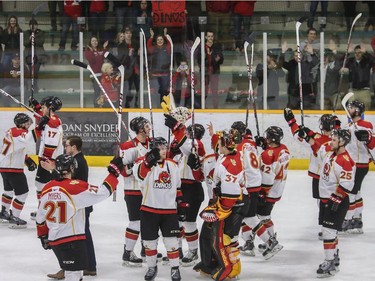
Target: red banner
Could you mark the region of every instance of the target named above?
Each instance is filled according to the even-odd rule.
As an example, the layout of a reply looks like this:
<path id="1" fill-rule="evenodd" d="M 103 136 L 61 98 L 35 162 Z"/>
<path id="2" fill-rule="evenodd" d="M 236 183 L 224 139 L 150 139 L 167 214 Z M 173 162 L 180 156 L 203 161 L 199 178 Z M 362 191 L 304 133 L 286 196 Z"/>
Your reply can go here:
<path id="1" fill-rule="evenodd" d="M 152 1 L 153 22 L 153 26 L 158 27 L 181 27 L 186 25 L 186 14 L 185 12 L 186 8 L 186 4 L 185 0 L 171 0 L 167 1 Z"/>

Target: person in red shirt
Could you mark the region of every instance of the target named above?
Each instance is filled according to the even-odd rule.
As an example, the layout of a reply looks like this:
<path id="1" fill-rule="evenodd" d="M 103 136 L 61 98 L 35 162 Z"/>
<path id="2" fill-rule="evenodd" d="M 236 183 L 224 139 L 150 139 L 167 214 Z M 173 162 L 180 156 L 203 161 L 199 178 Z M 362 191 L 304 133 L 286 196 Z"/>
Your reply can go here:
<path id="1" fill-rule="evenodd" d="M 77 50 L 77 46 L 79 41 L 79 26 L 77 22 L 77 18 L 81 16 L 82 12 L 82 6 L 79 0 L 64 0 L 64 12 L 62 20 L 63 22 L 63 29 L 61 35 L 59 46 L 59 51 L 64 51 L 67 39 L 68 33 L 72 26 L 72 38 L 71 47 L 72 51 Z"/>
<path id="2" fill-rule="evenodd" d="M 120 79 L 121 75 L 117 72 L 114 72 L 113 64 L 109 63 L 104 63 L 102 66 L 102 74 L 101 81 L 100 81 L 109 98 L 112 103 L 117 103 L 117 102 L 119 98 L 119 93 Z M 108 108 L 111 107 L 107 99 L 107 96 L 106 98 L 103 92 L 96 101 L 99 106 Z"/>
<path id="3" fill-rule="evenodd" d="M 253 16 L 255 3 L 257 1 L 236 1 L 233 5 L 233 11 L 232 18 L 234 29 L 234 34 L 233 32 L 235 43 L 235 51 L 243 51 L 243 38 L 248 35 L 249 35 L 251 23 L 251 17 Z"/>

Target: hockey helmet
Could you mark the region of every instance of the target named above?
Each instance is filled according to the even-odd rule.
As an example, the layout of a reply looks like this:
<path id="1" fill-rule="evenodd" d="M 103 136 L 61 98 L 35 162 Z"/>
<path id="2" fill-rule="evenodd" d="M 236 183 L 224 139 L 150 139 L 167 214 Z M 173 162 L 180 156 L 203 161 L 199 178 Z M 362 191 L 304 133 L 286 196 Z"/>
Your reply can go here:
<path id="1" fill-rule="evenodd" d="M 159 148 L 159 146 L 164 146 L 168 147 L 168 143 L 165 138 L 161 137 L 157 137 L 153 139 L 150 144 L 150 148 L 151 150 L 155 148 Z"/>
<path id="2" fill-rule="evenodd" d="M 191 113 L 188 108 L 180 106 L 178 107 L 177 107 L 170 112 L 170 115 L 179 122 L 183 124 L 185 124 L 187 120 L 191 118 Z"/>
<path id="3" fill-rule="evenodd" d="M 218 132 L 219 138 L 219 139 L 221 146 L 224 146 L 230 150 L 234 150 L 236 147 L 236 145 L 240 143 L 242 139 L 242 137 L 240 133 L 235 129 L 231 129 L 230 131 L 225 130 Z"/>
<path id="4" fill-rule="evenodd" d="M 264 133 L 264 137 L 268 142 L 273 143 L 280 144 L 280 142 L 283 137 L 283 132 L 281 128 L 277 126 L 269 126 Z"/>
<path id="5" fill-rule="evenodd" d="M 55 162 L 56 164 L 56 169 L 59 174 L 62 175 L 69 172 L 72 173 L 74 173 L 77 167 L 77 163 L 76 159 L 72 156 L 67 154 L 62 154 L 57 157 Z"/>
<path id="6" fill-rule="evenodd" d="M 320 118 L 319 120 L 320 124 L 319 126 L 320 130 L 331 131 L 333 128 L 334 130 L 335 122 L 337 117 L 333 115 L 329 114 L 323 114 Z"/>
<path id="7" fill-rule="evenodd" d="M 147 119 L 141 116 L 133 118 L 130 122 L 130 129 L 136 133 L 138 134 L 144 128 L 146 124 L 150 123 Z"/>
<path id="8" fill-rule="evenodd" d="M 345 146 L 350 142 L 351 138 L 351 134 L 349 130 L 345 129 L 334 129 L 331 134 L 332 135 L 336 135 L 340 141 L 344 142 L 344 145 L 342 146 Z"/>
<path id="9" fill-rule="evenodd" d="M 359 115 L 363 114 L 365 111 L 365 104 L 363 102 L 356 100 L 352 100 L 354 101 L 349 102 L 347 106 L 348 108 L 352 107 L 356 108 L 356 111 L 358 114 Z"/>
<path id="10" fill-rule="evenodd" d="M 244 122 L 240 121 L 236 121 L 232 124 L 231 128 L 234 129 L 236 129 L 241 135 L 245 135 L 246 133 L 246 126 Z"/>
<path id="11" fill-rule="evenodd" d="M 203 125 L 199 124 L 193 124 L 195 125 L 189 125 L 186 130 L 191 137 L 192 135 L 192 126 L 194 127 L 194 138 L 200 140 L 202 139 L 205 133 L 205 129 L 204 129 Z"/>
<path id="12" fill-rule="evenodd" d="M 17 128 L 19 128 L 24 124 L 31 121 L 31 125 L 33 122 L 29 115 L 28 115 L 24 113 L 17 113 L 14 118 L 14 124 L 15 124 Z"/>
<path id="13" fill-rule="evenodd" d="M 43 98 L 40 103 L 42 105 L 44 105 L 49 108 L 54 112 L 60 110 L 62 106 L 62 100 L 61 102 L 60 98 L 52 96 L 48 96 L 44 98 Z"/>

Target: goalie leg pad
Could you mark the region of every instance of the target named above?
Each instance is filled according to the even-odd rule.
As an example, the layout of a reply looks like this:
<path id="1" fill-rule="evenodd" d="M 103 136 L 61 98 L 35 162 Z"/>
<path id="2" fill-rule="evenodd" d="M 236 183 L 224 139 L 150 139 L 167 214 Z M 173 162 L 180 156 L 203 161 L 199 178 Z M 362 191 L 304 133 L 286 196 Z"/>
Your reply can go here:
<path id="1" fill-rule="evenodd" d="M 224 221 L 218 221 L 211 224 L 212 228 L 212 233 L 214 238 L 213 243 L 213 248 L 217 258 L 218 264 L 219 265 L 217 270 L 212 277 L 217 281 L 221 281 L 228 277 L 232 270 L 232 264 L 230 260 L 227 252 L 225 248 L 225 244 L 229 245 L 231 241 L 230 236 L 223 234 L 224 226 Z"/>

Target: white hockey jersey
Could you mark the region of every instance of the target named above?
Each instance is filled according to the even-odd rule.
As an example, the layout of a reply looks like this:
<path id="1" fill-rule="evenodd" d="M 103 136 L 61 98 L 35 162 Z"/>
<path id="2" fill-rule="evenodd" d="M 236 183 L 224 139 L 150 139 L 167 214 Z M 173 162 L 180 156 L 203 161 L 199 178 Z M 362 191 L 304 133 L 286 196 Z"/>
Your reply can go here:
<path id="1" fill-rule="evenodd" d="M 0 172 L 15 172 L 22 173 L 24 169 L 25 158 L 26 152 L 26 148 L 32 144 L 35 143 L 40 134 L 36 129 L 29 131 L 21 128 L 13 127 L 7 131 L 4 137 L 3 141 L 3 145 L 1 149 L 0 160 Z"/>
<path id="2" fill-rule="evenodd" d="M 38 237 L 48 234 L 48 239 L 51 245 L 56 245 L 69 242 L 76 240 L 81 240 L 85 239 L 85 207 L 91 206 L 102 201 L 111 195 L 116 188 L 118 183 L 117 179 L 113 174 L 109 174 L 100 186 L 93 186 L 84 181 L 78 180 L 65 179 L 61 181 L 52 180 L 44 186 L 36 218 Z"/>
<path id="3" fill-rule="evenodd" d="M 133 168 L 133 172 L 135 179 L 139 181 L 139 185 L 143 196 L 141 210 L 154 213 L 163 214 L 176 214 L 176 198 L 183 196 L 180 189 L 181 183 L 178 167 L 176 162 L 170 159 L 167 159 L 153 167 L 147 168 L 144 163 L 144 156 L 138 159 Z"/>
<path id="4" fill-rule="evenodd" d="M 201 167 L 206 185 L 207 187 L 207 192 L 209 199 L 213 199 L 213 189 L 215 186 L 213 180 L 213 176 L 216 163 L 217 159 L 216 154 L 208 154 L 203 158 Z"/>
<path id="5" fill-rule="evenodd" d="M 45 158 L 54 159 L 60 155 L 64 152 L 63 141 L 63 132 L 62 123 L 58 116 L 52 116 L 42 132 L 42 133 L 38 156 L 41 158 Z"/>

